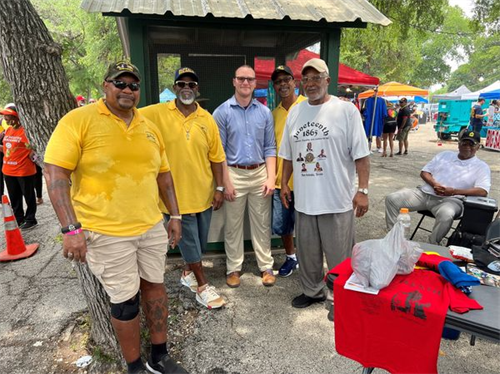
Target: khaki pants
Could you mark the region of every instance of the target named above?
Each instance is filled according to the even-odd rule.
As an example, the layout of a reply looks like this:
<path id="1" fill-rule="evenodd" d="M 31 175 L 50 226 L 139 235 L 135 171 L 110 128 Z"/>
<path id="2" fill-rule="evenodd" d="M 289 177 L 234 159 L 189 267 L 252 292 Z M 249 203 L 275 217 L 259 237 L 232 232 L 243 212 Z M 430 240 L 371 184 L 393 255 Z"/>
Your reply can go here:
<path id="1" fill-rule="evenodd" d="M 229 175 L 237 193 L 236 198 L 234 202 L 225 202 L 224 207 L 225 218 L 224 235 L 225 250 L 227 258 L 226 262 L 227 266 L 227 274 L 236 271 L 241 271 L 244 258 L 244 254 L 243 231 L 245 206 L 248 207 L 250 222 L 252 244 L 255 252 L 258 266 L 261 272 L 273 268 L 273 259 L 271 255 L 271 212 L 272 196 L 265 197 L 262 190 L 267 177 L 266 165 L 260 167 L 252 170 L 247 170 L 228 167 L 229 171 Z"/>

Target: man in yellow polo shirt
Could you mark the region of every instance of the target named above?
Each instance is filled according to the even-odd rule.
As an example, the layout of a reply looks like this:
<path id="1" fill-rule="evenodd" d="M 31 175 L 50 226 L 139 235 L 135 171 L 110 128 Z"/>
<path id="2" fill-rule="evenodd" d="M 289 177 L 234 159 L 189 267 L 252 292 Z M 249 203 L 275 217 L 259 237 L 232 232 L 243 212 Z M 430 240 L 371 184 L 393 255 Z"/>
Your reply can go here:
<path id="1" fill-rule="evenodd" d="M 297 256 L 296 258 L 293 235 L 295 218 L 294 217 L 295 213 L 293 201 L 293 191 L 291 194 L 291 198 L 288 209 L 284 207 L 280 198 L 283 159 L 277 158 L 277 169 L 274 195 L 273 196 L 273 204 L 272 227 L 273 233 L 281 236 L 286 253 L 286 259 L 279 271 L 280 276 L 285 277 L 290 276 L 298 266 Z M 289 112 L 294 105 L 307 99 L 304 96 L 295 94 L 295 82 L 293 73 L 289 67 L 285 65 L 280 65 L 274 71 L 271 76 L 275 90 L 280 97 L 281 101 L 277 108 L 272 112 L 274 120 L 276 142 L 278 153 L 286 121 Z M 289 184 L 290 190 L 293 190 L 293 182 L 291 178 Z"/>
<path id="2" fill-rule="evenodd" d="M 181 238 L 181 224 L 173 182 L 161 135 L 156 125 L 143 117 L 135 108 L 140 96 L 140 73 L 135 66 L 124 60 L 110 65 L 103 82 L 105 97 L 95 104 L 73 110 L 61 119 L 48 144 L 45 155 L 46 177 L 49 195 L 62 227 L 63 239 L 63 255 L 70 260 L 87 262 L 90 269 L 99 280 L 110 297 L 111 307 L 111 320 L 130 373 L 147 373 L 140 355 L 140 326 L 139 309 L 141 296 L 149 330 L 152 348 L 147 365 L 150 371 L 156 373 L 187 373 L 168 356 L 166 343 L 168 309 L 164 278 L 165 257 L 169 239 L 173 248 Z M 166 233 L 159 205 L 160 197 L 172 214 Z"/>
<path id="3" fill-rule="evenodd" d="M 177 98 L 167 103 L 161 103 L 140 109 L 140 113 L 159 126 L 165 145 L 166 153 L 172 169 L 172 175 L 177 191 L 178 204 L 182 220 L 183 237 L 178 244 L 185 263 L 185 267 L 181 279 L 181 283 L 196 294 L 196 300 L 209 309 L 221 308 L 226 302 L 206 280 L 202 266 L 202 253 L 206 251 L 212 211 L 221 208 L 224 199 L 223 194 L 222 166 L 225 156 L 216 123 L 210 114 L 199 106 L 195 100 L 199 93 L 199 79 L 195 71 L 187 67 L 176 70 L 173 88 Z M 168 219 L 171 212 L 162 205 L 162 210 Z"/>

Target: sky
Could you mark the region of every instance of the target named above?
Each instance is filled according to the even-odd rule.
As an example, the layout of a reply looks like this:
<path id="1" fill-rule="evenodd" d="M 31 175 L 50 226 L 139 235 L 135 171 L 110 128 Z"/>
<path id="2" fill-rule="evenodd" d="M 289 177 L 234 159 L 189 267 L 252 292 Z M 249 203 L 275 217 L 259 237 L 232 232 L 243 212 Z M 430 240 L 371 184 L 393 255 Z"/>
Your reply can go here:
<path id="1" fill-rule="evenodd" d="M 465 15 L 469 17 L 471 16 L 474 3 L 474 0 L 449 0 L 449 4 L 453 6 L 457 5 L 461 7 L 464 11 Z"/>

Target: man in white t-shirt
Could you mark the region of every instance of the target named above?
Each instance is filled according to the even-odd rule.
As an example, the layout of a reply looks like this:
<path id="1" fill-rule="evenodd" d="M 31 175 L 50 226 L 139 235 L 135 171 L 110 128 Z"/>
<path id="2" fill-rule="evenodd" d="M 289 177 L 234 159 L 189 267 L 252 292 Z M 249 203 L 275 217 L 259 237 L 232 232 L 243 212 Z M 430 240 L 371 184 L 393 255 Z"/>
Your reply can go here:
<path id="1" fill-rule="evenodd" d="M 352 103 L 346 102 L 328 94 L 328 87 L 331 81 L 326 63 L 320 59 L 311 59 L 305 63 L 302 72 L 302 82 L 308 100 L 295 105 L 289 112 L 278 157 L 284 158 L 283 167 L 281 197 L 283 203 L 287 208 L 292 195 L 288 183 L 293 170 L 293 177 L 296 218 L 296 235 L 297 253 L 300 266 L 300 279 L 303 293 L 292 300 L 292 307 L 303 308 L 325 300 L 323 276 L 323 254 L 326 258 L 328 267 L 332 268 L 350 256 L 354 240 L 354 215 L 361 218 L 368 210 L 369 151 L 360 113 Z M 327 292 L 328 306 L 332 305 L 333 298 L 331 292 Z M 354 188 L 357 172 L 359 189 Z"/>
<path id="2" fill-rule="evenodd" d="M 386 197 L 386 222 L 388 230 L 392 228 L 396 221 L 401 208 L 407 208 L 411 211 L 428 210 L 436 217 L 433 229 L 429 237 L 429 243 L 438 245 L 451 228 L 454 219 L 460 217 L 463 211 L 462 197 L 467 196 L 487 196 L 491 186 L 491 174 L 489 166 L 475 156 L 480 145 L 480 134 L 475 131 L 464 131 L 461 136 L 458 145 L 458 152 L 446 151 L 437 154 L 422 170 L 420 175 L 425 184 L 416 188 L 406 188 L 390 194 Z"/>

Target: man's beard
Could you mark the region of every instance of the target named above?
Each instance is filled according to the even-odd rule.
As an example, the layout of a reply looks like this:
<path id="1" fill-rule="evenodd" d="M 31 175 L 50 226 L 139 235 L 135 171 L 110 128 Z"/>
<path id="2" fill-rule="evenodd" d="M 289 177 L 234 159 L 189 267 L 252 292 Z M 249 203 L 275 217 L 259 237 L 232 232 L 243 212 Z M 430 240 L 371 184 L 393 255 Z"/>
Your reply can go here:
<path id="1" fill-rule="evenodd" d="M 195 96 L 194 92 L 191 92 L 188 96 L 180 94 L 182 93 L 180 92 L 175 96 L 185 105 L 191 105 L 195 100 Z"/>

